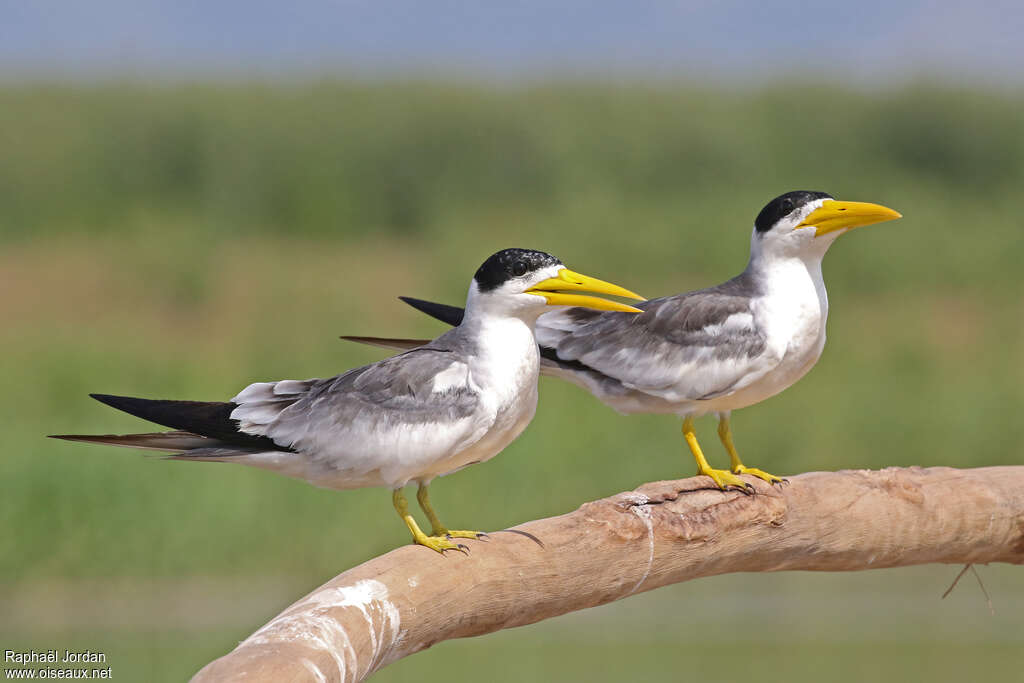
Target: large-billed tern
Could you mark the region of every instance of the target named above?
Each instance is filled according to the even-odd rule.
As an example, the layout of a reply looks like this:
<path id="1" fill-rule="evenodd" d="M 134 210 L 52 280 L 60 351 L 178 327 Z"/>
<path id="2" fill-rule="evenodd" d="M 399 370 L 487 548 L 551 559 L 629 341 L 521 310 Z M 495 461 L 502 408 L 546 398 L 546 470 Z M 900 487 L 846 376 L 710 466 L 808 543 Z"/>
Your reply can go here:
<path id="1" fill-rule="evenodd" d="M 433 478 L 494 457 L 520 434 L 535 414 L 540 360 L 533 325 L 548 305 L 575 306 L 634 315 L 640 310 L 621 303 L 581 294 L 587 292 L 642 299 L 627 289 L 568 270 L 559 260 L 545 252 L 508 248 L 489 257 L 477 271 L 469 287 L 465 313 L 458 326 L 434 340 L 399 355 L 330 378 L 252 383 L 228 402 L 156 400 L 93 394 L 102 403 L 178 431 L 124 435 L 63 435 L 56 438 L 171 452 L 171 459 L 236 463 L 263 468 L 331 489 L 391 487 L 394 507 L 412 534 L 414 542 L 438 551 L 465 548 L 450 538 L 478 538 L 481 532 L 448 530 L 438 518 L 429 501 L 428 486 Z M 402 490 L 410 482 L 418 483 L 418 500 L 431 525 L 431 535 L 424 534 L 412 516 Z"/>
<path id="2" fill-rule="evenodd" d="M 781 478 L 742 463 L 734 444 L 730 427 L 730 411 L 749 406 L 783 391 L 805 375 L 819 359 L 825 343 L 828 300 L 821 270 L 822 257 L 837 238 L 855 228 L 899 218 L 901 214 L 878 204 L 838 201 L 824 192 L 792 191 L 775 198 L 764 207 L 754 222 L 748 266 L 740 275 L 714 287 L 639 303 L 642 315 L 628 315 L 575 308 L 548 311 L 538 319 L 535 332 L 542 356 L 542 373 L 574 382 L 621 413 L 667 413 L 683 417 L 683 435 L 697 464 L 698 474 L 708 475 L 721 488 L 750 486 L 736 475 L 748 474 L 776 484 Z M 702 452 L 694 430 L 693 418 L 714 413 L 719 417 L 718 434 L 731 459 L 730 471 L 711 468 Z M 451 324 L 457 324 L 464 314 L 461 308 L 403 297 L 409 305 Z M 365 337 L 345 337 L 352 340 L 381 346 L 404 348 L 419 341 Z"/>

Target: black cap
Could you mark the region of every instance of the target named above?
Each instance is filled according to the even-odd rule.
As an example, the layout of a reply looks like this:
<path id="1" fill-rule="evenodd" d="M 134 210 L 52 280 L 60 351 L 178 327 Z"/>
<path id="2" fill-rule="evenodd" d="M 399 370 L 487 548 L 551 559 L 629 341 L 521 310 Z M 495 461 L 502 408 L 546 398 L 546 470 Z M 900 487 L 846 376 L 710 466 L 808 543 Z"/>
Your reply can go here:
<path id="1" fill-rule="evenodd" d="M 479 268 L 474 277 L 481 292 L 487 292 L 492 291 L 508 281 L 548 267 L 561 264 L 560 260 L 545 252 L 527 249 L 509 248 L 498 252 L 489 257 Z"/>
<path id="2" fill-rule="evenodd" d="M 755 221 L 755 227 L 758 232 L 763 233 L 771 229 L 780 220 L 794 211 L 812 201 L 819 199 L 832 199 L 830 194 L 822 192 L 801 190 L 788 192 L 777 197 L 767 204 L 758 215 Z"/>

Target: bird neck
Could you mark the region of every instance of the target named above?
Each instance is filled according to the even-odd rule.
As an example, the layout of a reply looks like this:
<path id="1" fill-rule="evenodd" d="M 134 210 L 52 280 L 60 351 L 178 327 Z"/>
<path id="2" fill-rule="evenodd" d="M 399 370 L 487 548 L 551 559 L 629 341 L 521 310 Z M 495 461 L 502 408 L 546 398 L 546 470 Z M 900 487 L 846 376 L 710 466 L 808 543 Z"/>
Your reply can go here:
<path id="1" fill-rule="evenodd" d="M 481 294 L 475 281 L 470 286 L 463 320 L 456 330 L 474 350 L 472 355 L 475 361 L 487 365 L 508 365 L 526 368 L 535 372 L 539 366 L 539 354 L 534 334 L 535 319 L 543 312 L 543 306 L 512 306 L 507 298 L 503 300 Z M 526 301 L 535 297 L 525 297 Z"/>
<path id="2" fill-rule="evenodd" d="M 498 394 L 505 397 L 498 402 L 505 403 L 514 403 L 519 392 L 526 391 L 535 396 L 540 364 L 539 350 L 534 335 L 532 323 L 515 316 L 490 314 L 486 311 L 475 311 L 471 314 L 467 308 L 467 314 L 455 332 L 464 339 L 464 346 L 469 352 L 466 356 L 473 382 L 481 386 L 497 387 Z"/>
<path id="3" fill-rule="evenodd" d="M 812 242 L 791 240 L 766 240 L 754 230 L 751 237 L 750 258 L 746 270 L 758 280 L 767 283 L 781 277 L 786 278 L 802 271 L 816 283 L 822 282 L 821 265 L 825 254 L 836 237 L 830 236 L 813 238 Z"/>
<path id="4" fill-rule="evenodd" d="M 822 260 L 828 245 L 824 244 L 824 248 L 787 254 L 760 251 L 752 247 L 750 260 L 745 271 L 756 284 L 764 297 L 783 297 L 795 301 L 804 301 L 807 306 L 816 307 L 822 317 L 827 316 L 828 300 L 822 273 Z"/>
<path id="5" fill-rule="evenodd" d="M 463 326 L 480 328 L 498 326 L 505 320 L 515 320 L 525 325 L 531 332 L 538 317 L 545 312 L 544 300 L 536 296 L 500 297 L 480 292 L 478 285 L 474 279 L 469 286 L 464 312 Z"/>
<path id="6" fill-rule="evenodd" d="M 483 347 L 491 345 L 507 346 L 506 340 L 513 344 L 525 347 L 536 347 L 536 342 L 533 336 L 534 325 L 535 319 L 525 320 L 518 316 L 497 313 L 486 310 L 474 309 L 467 307 L 463 320 L 459 326 L 463 334 L 476 340 L 477 344 Z"/>

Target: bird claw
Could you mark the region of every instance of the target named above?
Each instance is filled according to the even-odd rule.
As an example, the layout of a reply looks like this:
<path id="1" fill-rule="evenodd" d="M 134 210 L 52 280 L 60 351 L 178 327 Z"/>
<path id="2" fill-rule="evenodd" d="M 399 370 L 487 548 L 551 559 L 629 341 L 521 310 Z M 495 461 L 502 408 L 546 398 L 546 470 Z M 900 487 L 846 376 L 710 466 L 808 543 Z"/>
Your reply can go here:
<path id="1" fill-rule="evenodd" d="M 444 556 L 446 552 L 451 551 L 456 551 L 461 553 L 467 556 L 469 555 L 469 550 L 467 546 L 461 543 L 459 544 L 455 544 L 451 547 L 445 547 L 437 551 Z"/>
<path id="2" fill-rule="evenodd" d="M 753 476 L 763 480 L 771 484 L 781 484 L 787 480 L 771 474 L 757 468 L 750 468 L 740 464 L 731 471 L 735 474 L 745 474 Z"/>
<path id="3" fill-rule="evenodd" d="M 429 536 L 425 535 L 414 536 L 414 543 L 431 549 L 443 555 L 446 551 L 453 550 L 469 555 L 469 550 L 466 545 L 459 543 L 455 543 L 444 536 L 438 535 Z"/>
<path id="4" fill-rule="evenodd" d="M 750 495 L 756 492 L 753 486 L 748 482 L 741 479 L 735 474 L 727 470 L 721 470 L 710 468 L 699 470 L 698 475 L 705 475 L 710 477 L 720 489 L 724 491 L 732 487 L 747 495 Z"/>

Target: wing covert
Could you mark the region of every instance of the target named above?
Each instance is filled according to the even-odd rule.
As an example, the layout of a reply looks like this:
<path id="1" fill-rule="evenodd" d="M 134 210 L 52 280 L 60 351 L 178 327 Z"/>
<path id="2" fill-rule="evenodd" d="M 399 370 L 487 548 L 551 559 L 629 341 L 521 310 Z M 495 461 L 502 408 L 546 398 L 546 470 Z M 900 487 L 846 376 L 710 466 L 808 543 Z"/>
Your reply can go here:
<path id="1" fill-rule="evenodd" d="M 356 424 L 363 430 L 377 425 L 393 428 L 439 420 L 457 421 L 472 414 L 477 406 L 477 395 L 471 385 L 467 365 L 451 353 L 442 349 L 421 347 L 331 378 L 300 381 L 290 380 L 250 385 L 232 400 L 239 404 L 231 416 L 240 421 L 243 432 L 267 436 L 278 443 L 300 448 L 303 443 L 328 439 L 346 440 Z"/>
<path id="2" fill-rule="evenodd" d="M 670 401 L 710 399 L 740 389 L 762 376 L 779 362 L 767 350 L 765 335 L 756 325 L 748 294 L 743 287 L 745 283 L 734 280 L 714 288 L 652 300 L 637 305 L 645 312 L 636 315 L 568 309 L 545 314 L 537 323 L 537 337 L 540 344 L 555 353 L 559 361 L 581 364 L 587 369 L 617 381 L 625 388 L 661 397 Z"/>

